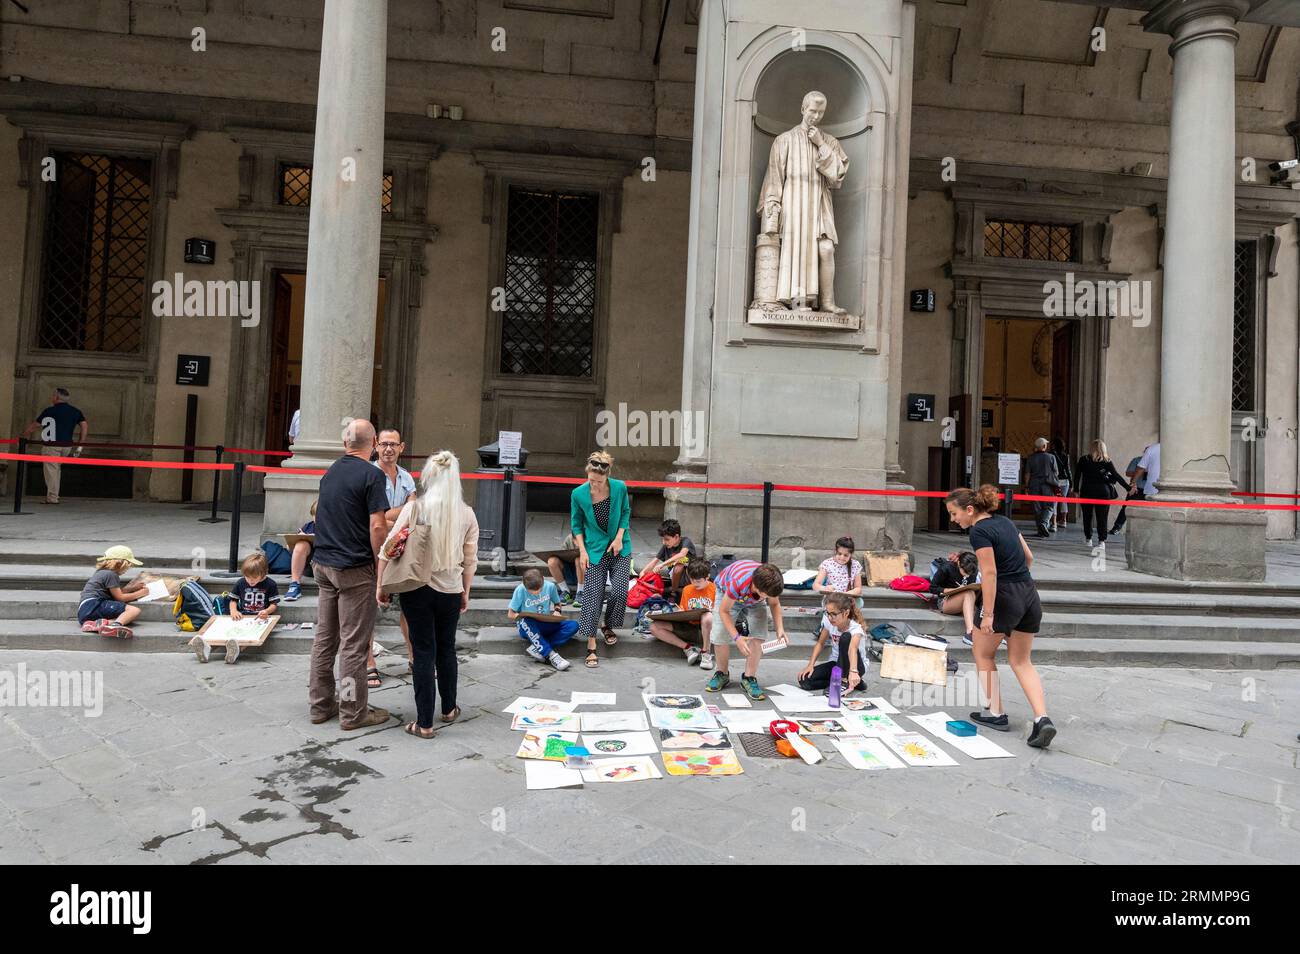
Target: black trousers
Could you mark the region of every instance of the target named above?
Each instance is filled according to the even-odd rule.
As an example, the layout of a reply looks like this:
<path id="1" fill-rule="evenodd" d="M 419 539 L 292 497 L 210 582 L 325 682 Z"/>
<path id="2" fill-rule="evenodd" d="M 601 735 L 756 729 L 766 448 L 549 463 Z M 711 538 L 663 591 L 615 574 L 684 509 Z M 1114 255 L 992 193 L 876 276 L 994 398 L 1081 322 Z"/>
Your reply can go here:
<path id="1" fill-rule="evenodd" d="M 456 706 L 458 665 L 455 649 L 455 638 L 462 600 L 461 593 L 442 593 L 425 585 L 415 590 L 400 594 L 401 610 L 406 619 L 413 652 L 412 672 L 418 724 L 419 728 L 432 728 L 437 694 L 442 694 L 442 714 L 450 713 Z"/>
<path id="2" fill-rule="evenodd" d="M 842 678 L 847 680 L 849 672 L 850 646 L 852 635 L 844 632 L 839 638 L 839 650 L 838 661 L 833 663 L 829 661 L 816 665 L 808 677 L 799 680 L 798 684 L 801 689 L 812 691 L 824 690 L 829 687 L 834 666 L 839 665 L 842 669 Z M 860 640 L 858 670 L 861 680 L 859 687 L 865 687 L 866 668 L 863 653 L 865 646 L 865 640 Z"/>
<path id="3" fill-rule="evenodd" d="M 1126 523 L 1126 506 L 1122 506 L 1120 510 L 1114 525 L 1111 529 L 1111 533 L 1120 531 Z M 1145 494 L 1139 491 L 1130 495 L 1128 498 L 1136 500 L 1145 499 Z"/>
<path id="4" fill-rule="evenodd" d="M 1098 530 L 1099 539 L 1102 543 L 1107 539 L 1108 531 L 1108 521 L 1109 505 L 1081 504 L 1083 526 L 1085 537 L 1091 539 L 1095 517 Z"/>

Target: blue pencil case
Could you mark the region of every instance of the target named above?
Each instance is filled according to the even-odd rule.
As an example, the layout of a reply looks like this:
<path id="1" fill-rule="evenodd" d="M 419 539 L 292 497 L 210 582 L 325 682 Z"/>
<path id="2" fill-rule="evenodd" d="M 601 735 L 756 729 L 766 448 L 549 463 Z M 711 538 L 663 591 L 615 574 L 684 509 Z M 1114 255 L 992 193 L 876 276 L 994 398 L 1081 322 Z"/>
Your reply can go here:
<path id="1" fill-rule="evenodd" d="M 946 727 L 948 732 L 956 736 L 963 737 L 968 737 L 975 736 L 977 732 L 976 726 L 969 722 L 964 720 L 946 721 Z"/>

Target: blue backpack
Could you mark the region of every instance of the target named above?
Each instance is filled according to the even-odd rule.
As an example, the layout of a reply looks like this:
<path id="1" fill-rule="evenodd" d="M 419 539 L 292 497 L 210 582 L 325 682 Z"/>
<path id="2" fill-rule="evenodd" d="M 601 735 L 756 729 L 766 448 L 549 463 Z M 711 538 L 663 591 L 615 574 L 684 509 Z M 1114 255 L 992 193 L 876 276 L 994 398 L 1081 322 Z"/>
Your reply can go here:
<path id="1" fill-rule="evenodd" d="M 225 593 L 222 597 L 213 597 L 195 580 L 185 580 L 178 591 L 173 608 L 173 617 L 178 629 L 184 632 L 198 632 L 213 615 L 226 615 Z"/>
<path id="2" fill-rule="evenodd" d="M 289 574 L 291 570 L 291 551 L 277 542 L 268 540 L 261 544 L 261 548 L 266 557 L 270 574 Z"/>

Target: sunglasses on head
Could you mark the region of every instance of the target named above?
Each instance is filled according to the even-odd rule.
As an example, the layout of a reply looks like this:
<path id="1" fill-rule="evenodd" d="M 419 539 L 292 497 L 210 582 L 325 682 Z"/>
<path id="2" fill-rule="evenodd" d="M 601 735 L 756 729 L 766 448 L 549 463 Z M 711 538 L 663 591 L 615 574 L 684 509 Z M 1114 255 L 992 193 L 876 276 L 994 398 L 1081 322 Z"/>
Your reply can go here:
<path id="1" fill-rule="evenodd" d="M 587 468 L 601 472 L 607 472 L 610 468 L 610 464 L 596 460 L 589 460 L 587 463 Z"/>

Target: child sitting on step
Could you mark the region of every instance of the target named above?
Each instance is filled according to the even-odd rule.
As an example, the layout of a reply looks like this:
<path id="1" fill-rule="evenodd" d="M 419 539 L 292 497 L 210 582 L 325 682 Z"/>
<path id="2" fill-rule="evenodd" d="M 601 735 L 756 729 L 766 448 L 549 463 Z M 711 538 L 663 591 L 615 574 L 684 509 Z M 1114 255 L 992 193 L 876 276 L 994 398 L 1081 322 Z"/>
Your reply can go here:
<path id="1" fill-rule="evenodd" d="M 560 595 L 554 582 L 543 578 L 542 572 L 536 568 L 529 568 L 522 574 L 522 581 L 514 590 L 508 611 L 508 618 L 516 623 L 518 635 L 526 642 L 525 653 L 537 662 L 548 663 L 559 671 L 567 670 L 571 666 L 554 648 L 568 641 L 579 631 L 579 622 L 575 619 L 552 619 L 545 620 L 519 615 L 525 613 L 549 617 L 559 617 Z"/>
<path id="2" fill-rule="evenodd" d="M 108 548 L 96 562 L 96 569 L 83 588 L 77 613 L 77 618 L 83 632 L 118 638 L 131 638 L 134 632 L 126 625 L 140 615 L 139 607 L 125 605 L 147 596 L 147 587 L 137 580 L 124 586 L 120 575 L 127 572 L 133 566 L 142 566 L 129 547 L 119 545 Z"/>

